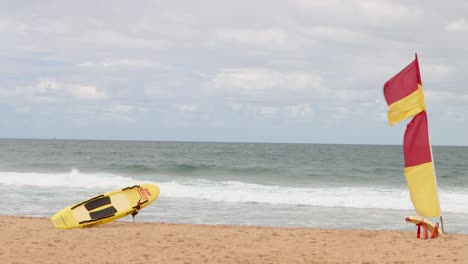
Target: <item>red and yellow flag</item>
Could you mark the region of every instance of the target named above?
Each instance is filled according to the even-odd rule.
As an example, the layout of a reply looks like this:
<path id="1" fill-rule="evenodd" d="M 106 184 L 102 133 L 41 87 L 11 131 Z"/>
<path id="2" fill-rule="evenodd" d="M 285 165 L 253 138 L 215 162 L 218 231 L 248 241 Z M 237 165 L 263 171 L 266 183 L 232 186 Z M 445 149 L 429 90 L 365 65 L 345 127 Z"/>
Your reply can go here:
<path id="1" fill-rule="evenodd" d="M 418 59 L 416 54 L 415 60 L 384 84 L 384 95 L 389 108 L 387 116 L 390 125 L 394 125 L 403 120 L 418 114 L 426 109 L 422 88 L 422 85 L 420 76 Z"/>
<path id="2" fill-rule="evenodd" d="M 410 197 L 417 213 L 422 216 L 427 217 L 436 217 L 440 216 L 440 207 L 439 203 L 434 165 L 432 159 L 431 146 L 430 146 L 426 111 L 423 111 L 415 116 L 412 121 L 408 124 L 404 137 L 404 146 L 405 174 L 410 193 Z"/>

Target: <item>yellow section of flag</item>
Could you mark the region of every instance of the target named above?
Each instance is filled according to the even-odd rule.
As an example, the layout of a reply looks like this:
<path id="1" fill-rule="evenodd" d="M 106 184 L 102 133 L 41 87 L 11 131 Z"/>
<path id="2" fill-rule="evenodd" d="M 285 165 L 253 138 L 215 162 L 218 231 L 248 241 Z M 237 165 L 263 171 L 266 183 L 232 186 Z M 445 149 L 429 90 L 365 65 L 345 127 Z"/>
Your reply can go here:
<path id="1" fill-rule="evenodd" d="M 389 109 L 387 115 L 389 124 L 392 126 L 407 118 L 414 116 L 418 114 L 426 109 L 422 87 L 422 86 L 418 84 L 418 89 L 409 95 L 400 100 L 393 103 L 389 105 Z"/>
<path id="2" fill-rule="evenodd" d="M 422 216 L 430 218 L 433 217 L 440 217 L 440 207 L 438 197 L 437 190 L 434 167 L 432 162 L 429 162 L 418 165 L 405 168 L 405 174 L 408 186 L 410 193 L 411 200 L 417 213 Z"/>

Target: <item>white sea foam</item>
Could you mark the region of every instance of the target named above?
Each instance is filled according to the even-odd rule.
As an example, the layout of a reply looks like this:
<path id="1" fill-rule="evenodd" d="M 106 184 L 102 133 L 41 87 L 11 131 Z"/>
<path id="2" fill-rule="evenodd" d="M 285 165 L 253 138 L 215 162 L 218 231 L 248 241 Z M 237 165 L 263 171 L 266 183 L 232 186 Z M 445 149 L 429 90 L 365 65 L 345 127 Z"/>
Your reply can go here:
<path id="1" fill-rule="evenodd" d="M 220 202 L 245 203 L 254 203 L 308 206 L 340 207 L 363 208 L 397 209 L 408 210 L 412 208 L 408 201 L 408 195 L 406 190 L 396 189 L 387 189 L 356 187 L 302 188 L 271 186 L 264 185 L 230 181 L 220 182 L 212 182 L 204 180 L 198 180 L 183 184 L 175 182 L 165 183 L 160 183 L 161 193 L 168 196 L 182 198 L 194 198 Z"/>
<path id="2" fill-rule="evenodd" d="M 217 202 L 240 203 L 253 203 L 277 205 L 306 206 L 386 209 L 401 210 L 413 210 L 407 189 L 374 187 L 301 187 L 273 186 L 235 181 L 213 181 L 197 179 L 188 181 L 154 182 L 160 186 L 161 192 L 160 197 L 187 199 L 192 200 L 196 199 Z M 141 181 L 128 177 L 106 173 L 83 173 L 74 169 L 66 173 L 44 173 L 0 172 L 0 185 L 10 185 L 43 188 L 62 188 L 109 189 L 120 188 L 140 183 Z M 441 206 L 445 212 L 460 213 L 468 213 L 466 205 L 468 198 L 468 193 L 462 189 L 460 190 L 440 191 Z"/>
<path id="3" fill-rule="evenodd" d="M 0 172 L 0 184 L 21 186 L 44 187 L 57 187 L 80 188 L 85 188 L 89 189 L 96 188 L 111 188 L 129 185 L 133 185 L 137 183 L 134 179 L 107 173 L 83 173 L 74 168 L 70 172 L 58 173 L 48 173 L 26 172 Z"/>
<path id="4" fill-rule="evenodd" d="M 180 198 L 192 198 L 220 202 L 245 203 L 257 203 L 277 205 L 315 206 L 326 207 L 367 208 L 401 210 L 413 210 L 408 191 L 407 189 L 370 187 L 330 187 L 310 188 L 306 187 L 300 188 L 273 186 L 232 181 L 215 182 L 204 180 L 194 180 L 183 184 L 178 182 L 160 183 L 161 191 L 161 195 Z M 440 192 L 439 196 L 445 212 L 460 213 L 468 213 L 468 209 L 465 202 L 468 200 L 468 194 L 462 190 L 454 191 Z"/>

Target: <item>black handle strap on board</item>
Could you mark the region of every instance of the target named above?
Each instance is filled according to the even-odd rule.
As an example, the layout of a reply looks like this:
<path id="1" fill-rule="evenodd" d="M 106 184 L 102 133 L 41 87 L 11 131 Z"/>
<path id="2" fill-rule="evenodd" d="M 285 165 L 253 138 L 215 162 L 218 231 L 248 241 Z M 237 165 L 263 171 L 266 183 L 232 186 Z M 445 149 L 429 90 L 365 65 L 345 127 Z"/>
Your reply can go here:
<path id="1" fill-rule="evenodd" d="M 134 185 L 134 186 L 123 188 L 122 191 L 124 191 L 132 189 L 137 187 L 141 187 L 138 185 Z"/>
<path id="2" fill-rule="evenodd" d="M 79 222 L 79 224 L 97 221 L 100 220 L 114 216 L 117 211 L 114 206 L 110 206 L 108 207 L 103 209 L 95 212 L 91 212 L 89 213 L 91 218 L 91 220 L 88 220 Z"/>
<path id="3" fill-rule="evenodd" d="M 102 194 L 97 196 L 96 196 L 80 203 L 75 205 L 72 207 L 70 208 L 73 209 L 79 206 L 88 202 L 90 202 L 97 199 L 104 197 L 104 195 Z"/>

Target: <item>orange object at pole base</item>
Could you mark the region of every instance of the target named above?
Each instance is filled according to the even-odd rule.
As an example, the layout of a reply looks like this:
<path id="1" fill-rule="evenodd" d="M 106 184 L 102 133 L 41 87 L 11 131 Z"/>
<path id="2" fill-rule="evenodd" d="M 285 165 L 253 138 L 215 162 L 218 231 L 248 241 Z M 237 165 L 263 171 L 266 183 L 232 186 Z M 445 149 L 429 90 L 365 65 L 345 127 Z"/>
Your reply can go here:
<path id="1" fill-rule="evenodd" d="M 424 240 L 427 240 L 428 238 L 428 228 L 426 223 L 423 223 Z"/>
<path id="2" fill-rule="evenodd" d="M 431 236 L 431 239 L 433 239 L 437 238 L 439 234 L 439 229 L 438 231 L 439 227 L 439 223 L 436 223 L 434 227 L 434 229 Z"/>
<path id="3" fill-rule="evenodd" d="M 420 238 L 420 236 L 421 224 L 417 224 L 417 238 Z"/>

